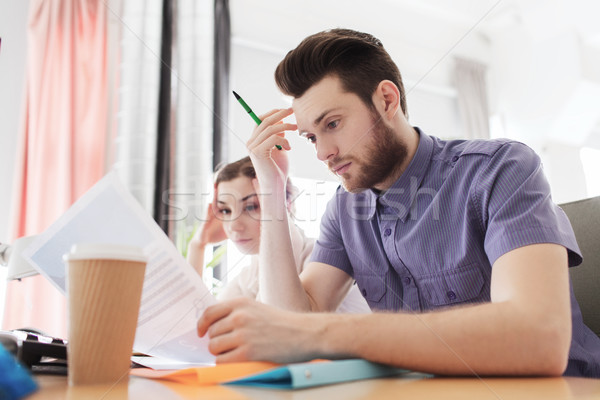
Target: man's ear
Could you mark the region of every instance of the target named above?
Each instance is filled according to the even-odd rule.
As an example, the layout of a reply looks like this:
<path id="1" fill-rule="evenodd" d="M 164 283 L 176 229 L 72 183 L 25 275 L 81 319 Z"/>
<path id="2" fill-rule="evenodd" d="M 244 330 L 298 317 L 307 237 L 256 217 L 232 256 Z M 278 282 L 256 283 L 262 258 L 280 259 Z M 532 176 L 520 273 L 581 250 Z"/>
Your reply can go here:
<path id="1" fill-rule="evenodd" d="M 382 116 L 389 120 L 393 119 L 400 107 L 400 92 L 397 86 L 391 80 L 382 80 L 378 85 L 373 96 L 373 103 L 379 111 Z"/>

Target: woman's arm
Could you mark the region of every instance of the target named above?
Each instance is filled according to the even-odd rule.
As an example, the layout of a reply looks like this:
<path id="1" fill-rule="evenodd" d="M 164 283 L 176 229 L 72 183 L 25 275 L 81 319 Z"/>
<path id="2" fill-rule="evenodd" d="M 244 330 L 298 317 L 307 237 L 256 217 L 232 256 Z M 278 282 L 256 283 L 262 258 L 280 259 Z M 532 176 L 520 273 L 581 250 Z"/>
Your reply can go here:
<path id="1" fill-rule="evenodd" d="M 188 245 L 187 256 L 186 258 L 188 262 L 196 271 L 201 277 L 203 276 L 204 260 L 204 254 L 206 245 L 194 236 L 194 238 L 190 241 Z"/>
<path id="2" fill-rule="evenodd" d="M 206 212 L 205 221 L 194 235 L 194 236 L 188 245 L 187 260 L 189 264 L 193 266 L 197 272 L 202 278 L 204 266 L 204 254 L 207 245 L 217 243 L 227 239 L 227 236 L 223 228 L 222 221 L 217 218 L 214 210 L 212 204 L 209 204 Z"/>

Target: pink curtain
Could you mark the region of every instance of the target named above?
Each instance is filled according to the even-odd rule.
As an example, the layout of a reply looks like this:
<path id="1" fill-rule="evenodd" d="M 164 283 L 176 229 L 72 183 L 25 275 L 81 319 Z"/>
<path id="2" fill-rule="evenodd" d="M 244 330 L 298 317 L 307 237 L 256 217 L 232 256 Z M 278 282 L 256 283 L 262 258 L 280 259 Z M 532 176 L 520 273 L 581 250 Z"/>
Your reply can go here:
<path id="1" fill-rule="evenodd" d="M 74 201 L 103 176 L 107 119 L 106 39 L 107 13 L 105 2 L 97 0 L 31 0 L 28 24 L 28 51 L 25 102 L 18 148 L 12 218 L 14 238 L 40 233 L 65 212 Z M 40 275 L 8 283 L 3 329 L 34 327 L 56 336 L 66 337 L 66 304 L 64 296 Z"/>

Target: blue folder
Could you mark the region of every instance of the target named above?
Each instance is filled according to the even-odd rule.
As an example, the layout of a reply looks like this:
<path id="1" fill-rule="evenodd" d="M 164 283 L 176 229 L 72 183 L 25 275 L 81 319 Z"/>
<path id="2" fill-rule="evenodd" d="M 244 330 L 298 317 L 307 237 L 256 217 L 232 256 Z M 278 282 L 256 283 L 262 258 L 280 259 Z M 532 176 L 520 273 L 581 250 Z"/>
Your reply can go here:
<path id="1" fill-rule="evenodd" d="M 5 400 L 16 400 L 24 397 L 37 390 L 37 385 L 26 368 L 22 365 L 0 344 L 0 399 Z"/>
<path id="2" fill-rule="evenodd" d="M 324 385 L 366 379 L 395 376 L 409 372 L 409 371 L 371 362 L 361 359 L 341 360 L 291 364 L 248 376 L 244 378 L 226 382 L 227 385 L 236 385 L 283 389 L 298 389 Z"/>

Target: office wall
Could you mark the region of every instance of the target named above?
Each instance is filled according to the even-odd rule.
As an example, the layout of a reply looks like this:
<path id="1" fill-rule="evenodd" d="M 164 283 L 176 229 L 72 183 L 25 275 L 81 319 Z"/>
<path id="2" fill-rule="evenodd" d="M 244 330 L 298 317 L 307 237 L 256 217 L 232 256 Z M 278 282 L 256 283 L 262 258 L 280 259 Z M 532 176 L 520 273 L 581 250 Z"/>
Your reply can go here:
<path id="1" fill-rule="evenodd" d="M 21 107 L 24 89 L 26 49 L 26 25 L 29 0 L 11 1 L 3 0 L 0 6 L 0 36 L 2 40 L 0 51 L 0 203 L 0 242 L 10 242 L 9 221 L 12 191 L 14 167 L 18 132 L 20 124 Z M 3 318 L 5 291 L 5 269 L 0 267 L 0 322 Z"/>
<path id="2" fill-rule="evenodd" d="M 2 1 L 0 13 L 0 35 L 2 42 L 0 53 L 0 181 L 1 185 L 0 194 L 0 242 L 5 242 L 10 239 L 8 235 L 9 213 L 12 189 L 14 168 L 17 140 L 17 135 L 20 125 L 21 108 L 24 89 L 24 85 L 26 50 L 26 25 L 29 0 L 18 1 Z"/>
<path id="3" fill-rule="evenodd" d="M 502 126 L 498 134 L 526 143 L 534 149 L 542 159 L 544 170 L 550 184 L 554 201 L 560 203 L 572 201 L 599 194 L 587 192 L 586 179 L 599 179 L 598 171 L 584 170 L 579 152 L 583 146 L 598 147 L 597 138 L 600 133 L 600 111 L 597 106 L 600 102 L 600 64 L 593 68 L 595 72 L 585 75 L 586 67 L 594 64 L 593 60 L 587 61 L 582 58 L 580 38 L 569 32 L 544 31 L 538 30 L 528 31 L 517 23 L 513 28 L 497 33 L 492 42 L 493 52 L 489 63 L 492 67 L 489 81 L 491 113 L 499 118 Z"/>

